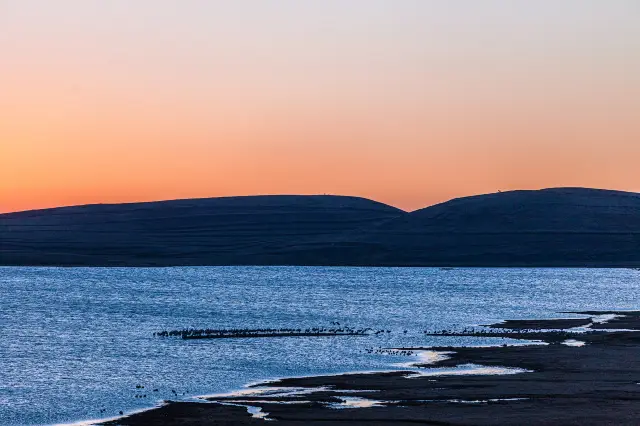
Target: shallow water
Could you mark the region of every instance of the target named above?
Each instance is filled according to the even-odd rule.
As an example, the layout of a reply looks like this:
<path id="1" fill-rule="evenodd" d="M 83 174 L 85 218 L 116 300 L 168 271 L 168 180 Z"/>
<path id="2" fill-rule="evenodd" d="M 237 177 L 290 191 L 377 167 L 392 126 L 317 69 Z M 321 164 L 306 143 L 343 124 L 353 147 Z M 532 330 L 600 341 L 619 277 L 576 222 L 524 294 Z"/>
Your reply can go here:
<path id="1" fill-rule="evenodd" d="M 236 390 L 251 382 L 281 377 L 360 371 L 390 370 L 411 358 L 366 352 L 368 348 L 474 344 L 503 344 L 503 339 L 424 336 L 423 331 L 465 327 L 508 319 L 562 317 L 559 311 L 637 309 L 640 305 L 640 272 L 622 269 L 478 269 L 269 267 L 133 268 L 0 268 L 0 424 L 47 424 L 108 417 L 124 412 L 152 406 L 160 401 Z M 187 327 L 204 328 L 265 328 L 330 326 L 333 320 L 349 326 L 388 329 L 393 332 L 371 337 L 353 336 L 202 340 L 186 340 L 152 337 L 155 331 Z"/>

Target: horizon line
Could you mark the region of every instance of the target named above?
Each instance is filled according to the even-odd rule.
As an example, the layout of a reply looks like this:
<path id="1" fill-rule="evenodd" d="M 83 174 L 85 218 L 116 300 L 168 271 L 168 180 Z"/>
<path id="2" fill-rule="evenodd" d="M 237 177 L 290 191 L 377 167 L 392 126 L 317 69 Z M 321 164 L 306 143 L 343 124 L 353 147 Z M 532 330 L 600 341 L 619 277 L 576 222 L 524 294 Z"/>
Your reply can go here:
<path id="1" fill-rule="evenodd" d="M 523 192 L 532 192 L 549 190 L 578 189 L 615 192 L 638 195 L 640 192 L 620 190 L 616 189 L 601 188 L 574 186 L 560 186 L 558 187 L 546 187 L 535 189 L 528 189 L 498 190 L 494 192 L 487 192 L 461 196 L 451 198 L 441 202 L 427 205 L 414 210 L 406 210 L 396 206 L 363 196 L 327 193 L 305 194 L 280 193 L 240 195 L 214 196 L 161 199 L 145 201 L 118 202 L 112 202 L 62 205 L 50 207 L 0 212 L 0 216 L 13 214 L 44 211 L 71 208 L 76 208 L 96 206 L 121 206 L 141 204 L 148 204 L 185 201 L 195 201 L 216 199 L 233 198 L 268 197 L 320 197 L 324 196 L 329 197 L 334 197 L 357 198 L 371 201 L 391 207 L 406 213 L 410 213 L 431 207 L 450 202 L 454 200 L 504 193 Z"/>

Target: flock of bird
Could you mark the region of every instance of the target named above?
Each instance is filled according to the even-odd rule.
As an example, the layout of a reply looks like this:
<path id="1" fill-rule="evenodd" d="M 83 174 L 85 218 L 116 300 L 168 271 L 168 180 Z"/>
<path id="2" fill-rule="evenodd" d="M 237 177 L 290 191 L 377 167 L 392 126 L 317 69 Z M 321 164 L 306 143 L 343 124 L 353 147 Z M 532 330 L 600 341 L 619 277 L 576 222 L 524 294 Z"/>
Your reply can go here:
<path id="1" fill-rule="evenodd" d="M 487 328 L 479 329 L 473 328 L 465 328 L 462 330 L 445 330 L 433 331 L 425 330 L 423 334 L 431 336 L 479 336 L 483 337 L 500 336 L 506 334 L 516 334 L 520 335 L 525 334 L 543 334 L 549 331 L 545 329 L 535 329 L 521 328 L 515 329 L 503 328 L 489 329 Z M 572 334 L 572 332 L 567 330 L 562 331 L 554 330 L 554 334 L 564 333 L 568 334 Z M 589 331 L 584 331 L 588 333 Z"/>
<path id="2" fill-rule="evenodd" d="M 357 329 L 345 326 L 329 328 L 325 327 L 301 328 L 269 328 L 251 329 L 247 328 L 225 329 L 187 329 L 155 332 L 153 336 L 162 337 L 179 337 L 183 339 L 201 339 L 234 338 L 269 337 L 296 336 L 326 336 L 357 335 L 362 336 L 372 334 L 377 334 L 384 331 L 375 331 L 370 328 Z"/>
<path id="3" fill-rule="evenodd" d="M 478 329 L 474 327 L 466 327 L 461 330 L 449 330 L 445 329 L 436 331 L 426 330 L 424 332 L 425 335 L 438 336 L 458 336 L 463 335 L 480 336 L 484 336 L 488 334 L 504 334 L 506 329 L 488 329 L 486 328 Z M 517 330 L 520 331 L 525 331 L 523 330 Z"/>
<path id="4" fill-rule="evenodd" d="M 415 351 L 411 350 L 398 349 L 376 348 L 367 348 L 364 353 L 381 355 L 404 356 L 411 356 L 415 355 Z"/>
<path id="5" fill-rule="evenodd" d="M 389 329 L 357 328 L 342 326 L 337 322 L 331 322 L 332 327 L 290 328 L 258 328 L 254 329 L 248 328 L 213 329 L 209 328 L 203 329 L 189 328 L 185 329 L 154 332 L 153 335 L 157 337 L 178 337 L 184 339 L 206 339 L 229 338 L 276 337 L 289 336 L 293 337 L 316 336 L 372 336 L 387 335 L 393 332 Z M 460 330 L 445 329 L 433 331 L 425 330 L 422 334 L 433 336 L 482 336 L 503 335 L 507 332 L 520 334 L 539 333 L 545 331 L 537 329 L 517 329 L 519 330 L 466 327 Z M 408 330 L 403 330 L 403 334 L 408 334 Z"/>

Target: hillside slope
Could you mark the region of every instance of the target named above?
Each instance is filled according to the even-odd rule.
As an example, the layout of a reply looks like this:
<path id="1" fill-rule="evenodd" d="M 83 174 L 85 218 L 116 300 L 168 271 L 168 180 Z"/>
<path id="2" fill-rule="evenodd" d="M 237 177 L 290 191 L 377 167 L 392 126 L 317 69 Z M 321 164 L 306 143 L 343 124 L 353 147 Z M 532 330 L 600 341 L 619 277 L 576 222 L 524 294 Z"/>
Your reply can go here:
<path id="1" fill-rule="evenodd" d="M 640 194 L 626 192 L 578 188 L 555 188 L 535 191 L 514 191 L 461 198 L 416 211 L 376 226 L 352 238 L 366 244 L 378 244 L 375 263 L 399 265 L 444 265 L 529 266 L 533 265 L 552 266 L 607 266 L 640 264 Z"/>
<path id="2" fill-rule="evenodd" d="M 22 212 L 0 215 L 0 264 L 11 265 L 215 265 L 238 264 L 285 264 L 328 263 L 323 254 L 339 234 L 361 228 L 406 213 L 393 207 L 363 198 L 336 196 L 248 196 L 111 205 L 92 205 Z"/>
<path id="3" fill-rule="evenodd" d="M 624 192 L 578 188 L 556 188 L 537 191 L 516 191 L 461 198 L 410 213 L 364 198 L 333 196 L 271 196 L 235 197 L 114 205 L 93 205 L 24 212 L 0 215 L 0 265 L 168 266 L 173 265 L 326 265 L 415 266 L 455 265 L 466 266 L 640 266 L 640 194 Z"/>

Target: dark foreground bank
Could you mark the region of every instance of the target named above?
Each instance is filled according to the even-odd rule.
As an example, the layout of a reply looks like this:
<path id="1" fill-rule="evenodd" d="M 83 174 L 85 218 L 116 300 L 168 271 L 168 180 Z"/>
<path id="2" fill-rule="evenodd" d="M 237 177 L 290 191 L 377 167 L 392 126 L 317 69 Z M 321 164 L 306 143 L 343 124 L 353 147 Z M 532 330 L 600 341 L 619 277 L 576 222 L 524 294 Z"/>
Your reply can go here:
<path id="1" fill-rule="evenodd" d="M 640 418 L 640 332 L 631 330 L 640 330 L 640 311 L 632 312 L 588 312 L 583 314 L 598 316 L 610 314 L 593 322 L 556 320 L 506 322 L 492 326 L 502 328 L 491 335 L 545 341 L 546 345 L 470 348 L 428 348 L 428 350 L 447 353 L 448 358 L 444 356 L 416 371 L 312 377 L 278 380 L 267 385 L 276 391 L 214 398 L 202 403 L 169 402 L 164 406 L 104 424 L 109 425 L 257 425 L 272 420 L 284 425 L 387 425 L 618 425 L 637 425 Z M 530 372 L 500 375 L 432 375 L 433 368 L 456 367 L 469 364 L 491 367 L 521 368 Z M 590 328 L 591 332 L 577 333 L 561 329 L 578 325 Z M 422 350 L 427 348 L 402 348 L 409 350 Z"/>

